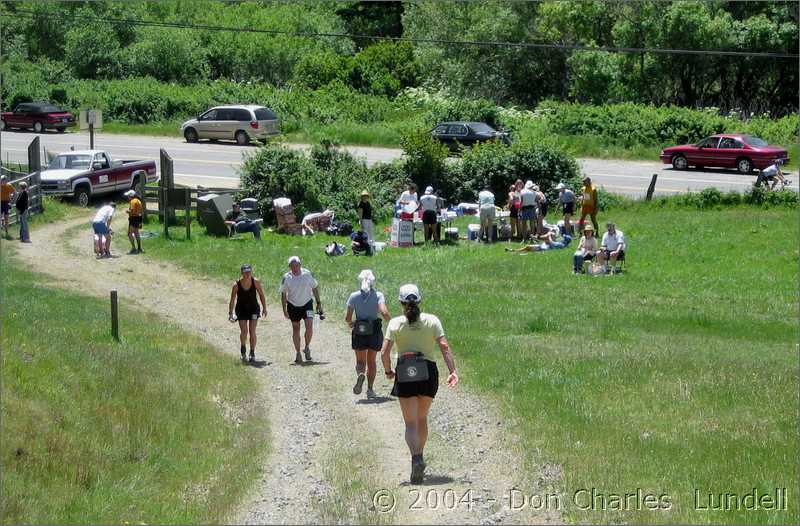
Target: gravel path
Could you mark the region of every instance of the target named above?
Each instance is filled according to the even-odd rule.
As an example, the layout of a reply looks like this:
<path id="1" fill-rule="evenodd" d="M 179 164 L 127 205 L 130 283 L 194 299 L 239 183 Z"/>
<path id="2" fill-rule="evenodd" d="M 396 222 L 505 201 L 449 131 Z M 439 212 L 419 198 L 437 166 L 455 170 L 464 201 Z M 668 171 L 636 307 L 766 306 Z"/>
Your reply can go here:
<path id="1" fill-rule="evenodd" d="M 512 434 L 492 403 L 482 400 L 463 388 L 441 387 L 430 416 L 430 436 L 426 456 L 429 466 L 423 486 L 411 486 L 407 484 L 410 460 L 403 438 L 402 420 L 398 403 L 387 395 L 391 385 L 379 374 L 376 380 L 377 403 L 370 403 L 351 392 L 355 372 L 349 336 L 342 324 L 322 321 L 311 344 L 314 362 L 301 366 L 294 365 L 290 325 L 278 314 L 281 308 L 271 305 L 267 318 L 259 324 L 258 367 L 242 368 L 243 374 L 254 374 L 261 387 L 259 402 L 267 405 L 270 425 L 270 453 L 264 461 L 260 478 L 230 519 L 234 523 L 259 524 L 271 523 L 304 524 L 336 521 L 393 522 L 402 524 L 545 523 L 562 521 L 559 510 L 509 509 L 507 496 L 514 487 L 527 495 L 551 493 L 561 475 L 558 467 L 543 465 L 533 452 L 520 451 L 519 438 Z M 230 284 L 194 277 L 174 265 L 141 255 L 98 260 L 92 256 L 91 238 L 87 219 L 43 226 L 33 233 L 33 244 L 19 246 L 15 256 L 32 269 L 51 277 L 53 285 L 106 298 L 113 287 L 118 290 L 120 303 L 147 309 L 202 336 L 211 344 L 232 357 L 231 367 L 238 362 L 238 331 L 225 318 Z M 127 249 L 127 240 L 118 234 L 116 249 Z M 126 231 L 122 216 L 114 225 L 117 232 Z M 342 486 L 359 488 L 350 495 Z M 278 279 L 274 276 L 262 276 L 268 283 Z M 134 328 L 121 326 L 121 335 Z M 72 228 L 86 223 L 86 230 Z"/>

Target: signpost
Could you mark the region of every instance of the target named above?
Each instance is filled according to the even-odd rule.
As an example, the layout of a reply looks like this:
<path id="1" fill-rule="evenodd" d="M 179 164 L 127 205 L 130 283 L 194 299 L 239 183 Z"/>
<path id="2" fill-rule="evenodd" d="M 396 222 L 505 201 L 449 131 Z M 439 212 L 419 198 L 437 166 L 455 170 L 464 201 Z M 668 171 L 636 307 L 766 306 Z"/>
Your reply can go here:
<path id="1" fill-rule="evenodd" d="M 80 111 L 79 120 L 80 129 L 84 130 L 88 129 L 90 136 L 90 149 L 94 149 L 94 133 L 95 129 L 99 130 L 103 127 L 102 113 L 100 110 L 92 109 Z"/>

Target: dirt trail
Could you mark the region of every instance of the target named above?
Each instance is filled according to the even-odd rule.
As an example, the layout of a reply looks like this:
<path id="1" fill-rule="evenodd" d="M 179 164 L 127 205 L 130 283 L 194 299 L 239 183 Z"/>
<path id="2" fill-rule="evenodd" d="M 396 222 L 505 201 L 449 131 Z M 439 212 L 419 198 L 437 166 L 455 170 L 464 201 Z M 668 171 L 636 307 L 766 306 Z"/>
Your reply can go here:
<path id="1" fill-rule="evenodd" d="M 407 485 L 410 461 L 403 438 L 403 425 L 397 401 L 381 397 L 377 403 L 364 403 L 363 397 L 353 395 L 354 365 L 347 332 L 339 322 L 322 321 L 312 343 L 313 365 L 294 366 L 290 327 L 274 304 L 259 325 L 258 367 L 241 369 L 257 378 L 269 413 L 271 451 L 263 463 L 261 477 L 230 521 L 237 523 L 262 523 L 306 524 L 327 521 L 390 521 L 401 524 L 528 523 L 561 522 L 560 514 L 555 510 L 532 509 L 510 510 L 505 496 L 515 487 L 528 495 L 547 493 L 558 477 L 558 468 L 543 466 L 525 472 L 531 453 L 520 451 L 518 437 L 512 436 L 491 407 L 464 389 L 441 387 L 431 412 L 429 444 L 425 451 L 429 466 L 424 486 Z M 174 265 L 139 255 L 97 260 L 92 256 L 91 237 L 86 219 L 44 226 L 33 233 L 33 244 L 19 246 L 15 256 L 32 269 L 51 277 L 53 285 L 107 298 L 110 289 L 117 288 L 121 303 L 147 309 L 198 334 L 232 358 L 231 367 L 238 361 L 238 330 L 226 320 L 230 284 L 191 276 Z M 328 476 L 336 464 L 345 481 L 365 480 L 366 491 L 342 505 L 337 481 Z M 365 474 L 360 465 L 342 466 L 337 451 L 360 451 L 365 465 L 374 466 Z M 283 270 L 277 269 L 269 275 L 256 269 L 268 292 Z M 391 385 L 379 373 L 375 392 L 386 396 Z M 127 251 L 127 239 L 118 234 L 115 248 Z M 125 232 L 124 217 L 115 224 L 116 232 Z M 340 319 L 339 309 L 331 308 L 331 318 Z M 383 490 L 386 495 L 373 500 L 374 493 Z M 86 230 L 69 230 L 86 222 Z M 336 506 L 344 512 L 328 512 Z"/>

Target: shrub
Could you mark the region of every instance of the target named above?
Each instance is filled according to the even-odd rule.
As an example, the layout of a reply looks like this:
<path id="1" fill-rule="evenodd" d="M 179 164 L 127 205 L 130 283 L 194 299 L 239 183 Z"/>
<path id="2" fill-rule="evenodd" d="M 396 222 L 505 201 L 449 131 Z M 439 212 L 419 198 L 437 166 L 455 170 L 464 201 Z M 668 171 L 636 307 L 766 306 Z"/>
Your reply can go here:
<path id="1" fill-rule="evenodd" d="M 433 138 L 426 129 L 409 134 L 402 139 L 401 143 L 404 153 L 404 163 L 405 171 L 410 180 L 417 184 L 421 188 L 430 185 L 440 191 L 448 185 L 446 179 L 446 160 L 449 154 L 448 148 L 440 142 Z"/>
<path id="2" fill-rule="evenodd" d="M 414 57 L 413 46 L 406 42 L 390 42 L 386 41 L 370 45 L 358 53 L 353 60 L 352 85 L 365 93 L 390 97 L 394 97 L 404 88 L 415 85 L 418 81 L 419 73 L 419 67 Z"/>

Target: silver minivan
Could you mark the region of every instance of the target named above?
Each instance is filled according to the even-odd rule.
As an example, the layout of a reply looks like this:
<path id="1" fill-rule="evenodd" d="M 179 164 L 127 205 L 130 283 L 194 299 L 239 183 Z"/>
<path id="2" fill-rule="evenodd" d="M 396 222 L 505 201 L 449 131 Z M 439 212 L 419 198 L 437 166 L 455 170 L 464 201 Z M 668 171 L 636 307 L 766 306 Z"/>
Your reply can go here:
<path id="1" fill-rule="evenodd" d="M 280 134 L 279 118 L 271 109 L 262 106 L 252 105 L 231 105 L 213 107 L 197 117 L 182 124 L 181 130 L 186 141 L 191 143 L 196 142 L 200 139 L 221 140 L 235 140 L 238 145 L 246 145 L 252 140 L 262 140 L 269 136 Z"/>

